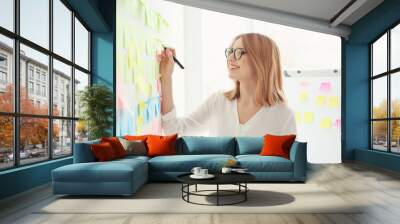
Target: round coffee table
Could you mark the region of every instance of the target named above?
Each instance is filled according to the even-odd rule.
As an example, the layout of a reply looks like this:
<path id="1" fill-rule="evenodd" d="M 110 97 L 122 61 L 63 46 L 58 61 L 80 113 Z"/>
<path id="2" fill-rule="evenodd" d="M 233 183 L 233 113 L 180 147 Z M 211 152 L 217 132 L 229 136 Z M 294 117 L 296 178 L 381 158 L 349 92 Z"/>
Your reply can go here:
<path id="1" fill-rule="evenodd" d="M 191 173 L 186 174 L 178 175 L 177 180 L 182 183 L 181 192 L 182 190 L 182 199 L 187 202 L 190 203 L 202 205 L 217 205 L 217 206 L 238 204 L 247 200 L 247 193 L 249 190 L 246 184 L 255 180 L 255 178 L 253 175 L 246 173 L 229 173 L 225 174 L 219 173 L 215 173 L 213 174 L 215 177 L 211 179 L 194 179 L 190 177 Z M 216 197 L 216 204 L 207 204 L 197 203 L 189 200 L 191 195 L 197 196 L 212 197 Z M 220 201 L 221 197 L 228 197 L 230 196 L 241 196 L 240 200 L 229 203 L 221 203 Z M 216 185 L 216 190 L 198 190 L 196 185 Z M 228 190 L 220 189 L 220 185 L 234 185 L 238 186 L 238 190 Z M 195 191 L 190 191 L 190 186 L 195 185 Z M 206 194 L 204 193 L 215 192 L 215 194 Z"/>

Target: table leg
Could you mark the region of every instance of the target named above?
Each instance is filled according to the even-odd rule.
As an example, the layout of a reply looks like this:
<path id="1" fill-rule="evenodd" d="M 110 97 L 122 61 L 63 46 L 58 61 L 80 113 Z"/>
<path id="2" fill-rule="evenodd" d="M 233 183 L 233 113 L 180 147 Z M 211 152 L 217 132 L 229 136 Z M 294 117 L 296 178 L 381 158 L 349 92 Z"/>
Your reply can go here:
<path id="1" fill-rule="evenodd" d="M 197 192 L 198 191 L 197 186 L 197 184 L 195 184 L 195 192 Z"/>
<path id="2" fill-rule="evenodd" d="M 217 184 L 217 206 L 219 206 L 219 184 Z"/>
<path id="3" fill-rule="evenodd" d="M 187 192 L 188 190 L 187 197 L 187 201 L 190 202 L 189 198 L 190 192 L 190 184 L 188 184 L 187 187 Z"/>
<path id="4" fill-rule="evenodd" d="M 247 201 L 247 191 L 248 193 L 247 185 L 247 181 L 245 184 L 245 201 Z"/>

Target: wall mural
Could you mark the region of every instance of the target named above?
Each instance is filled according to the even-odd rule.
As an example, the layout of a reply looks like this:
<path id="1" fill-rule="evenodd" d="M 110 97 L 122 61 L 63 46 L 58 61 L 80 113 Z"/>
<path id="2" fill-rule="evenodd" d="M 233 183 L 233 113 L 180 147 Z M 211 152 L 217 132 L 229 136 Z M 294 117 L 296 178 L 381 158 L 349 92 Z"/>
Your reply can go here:
<path id="1" fill-rule="evenodd" d="M 159 65 L 156 59 L 156 52 L 162 50 L 162 41 L 169 28 L 168 22 L 157 12 L 147 6 L 145 0 L 117 0 L 116 61 L 116 92 L 117 96 L 116 108 L 117 112 L 116 127 L 116 132 L 117 136 L 128 134 L 145 134 L 150 133 L 157 134 L 161 134 L 161 107 L 160 102 L 161 88 L 158 75 Z"/>

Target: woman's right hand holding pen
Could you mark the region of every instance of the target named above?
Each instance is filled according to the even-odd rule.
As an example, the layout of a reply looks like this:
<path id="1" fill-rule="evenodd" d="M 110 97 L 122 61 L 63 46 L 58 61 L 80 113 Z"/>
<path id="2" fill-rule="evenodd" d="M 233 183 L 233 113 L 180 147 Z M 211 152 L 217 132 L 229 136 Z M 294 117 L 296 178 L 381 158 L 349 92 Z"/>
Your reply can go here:
<path id="1" fill-rule="evenodd" d="M 174 107 L 174 103 L 172 91 L 172 75 L 174 68 L 174 61 L 173 56 L 175 56 L 175 49 L 171 48 L 167 48 L 156 54 L 158 55 L 156 56 L 157 60 L 160 64 L 159 69 L 159 73 L 161 76 L 161 109 L 161 113 L 164 114 L 170 112 Z"/>
<path id="2" fill-rule="evenodd" d="M 175 49 L 173 48 L 166 48 L 156 55 L 157 60 L 160 64 L 159 68 L 159 72 L 161 76 L 162 79 L 169 78 L 171 79 L 174 68 L 174 61 L 173 56 L 176 56 Z"/>

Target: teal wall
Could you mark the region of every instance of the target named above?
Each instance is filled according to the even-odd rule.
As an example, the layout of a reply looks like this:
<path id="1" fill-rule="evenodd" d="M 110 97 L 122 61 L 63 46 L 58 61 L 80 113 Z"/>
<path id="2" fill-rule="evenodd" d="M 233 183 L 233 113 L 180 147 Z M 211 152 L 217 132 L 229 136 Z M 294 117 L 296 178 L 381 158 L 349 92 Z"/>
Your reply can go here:
<path id="1" fill-rule="evenodd" d="M 351 35 L 347 41 L 343 39 L 342 49 L 344 78 L 342 83 L 344 96 L 344 106 L 345 110 L 343 116 L 344 123 L 342 155 L 344 160 L 356 160 L 394 170 L 399 170 L 400 164 L 399 156 L 373 151 L 369 149 L 370 136 L 369 108 L 370 104 L 369 89 L 369 49 L 368 44 L 393 25 L 400 22 L 400 0 L 386 0 L 356 23 L 351 28 Z"/>
<path id="2" fill-rule="evenodd" d="M 112 134 L 115 135 L 115 115 L 116 111 L 115 104 L 116 97 L 115 86 L 115 75 L 114 77 L 115 69 L 115 55 L 114 57 L 116 14 L 116 0 L 99 0 L 97 6 L 109 28 L 106 32 L 100 31 L 93 31 L 91 40 L 92 46 L 92 67 L 91 65 L 92 73 L 92 83 L 100 83 L 104 84 L 109 87 L 112 92 L 114 96 L 114 107 L 112 121 L 113 119 L 113 124 L 110 128 L 110 133 L 114 133 Z"/>
<path id="3" fill-rule="evenodd" d="M 62 166 L 67 165 L 72 163 L 72 157 L 62 159 L 44 162 L 44 163 L 35 164 L 14 169 L 0 172 L 0 180 L 1 186 L 0 195 L 0 199 L 11 196 L 13 195 L 30 189 L 47 183 L 51 180 L 51 171 L 56 168 Z"/>
<path id="4" fill-rule="evenodd" d="M 91 41 L 92 45 L 91 58 L 92 83 L 104 83 L 111 89 L 114 95 L 114 46 L 115 14 L 115 0 L 89 0 L 85 1 L 79 0 L 67 0 L 66 2 L 70 4 L 72 8 L 76 11 L 92 31 L 92 36 Z M 56 168 L 62 166 L 72 163 L 72 157 L 49 161 L 17 168 L 0 172 L 0 199 L 2 199 L 47 183 L 51 181 L 51 171 Z M 113 130 L 112 126 L 109 130 Z"/>

